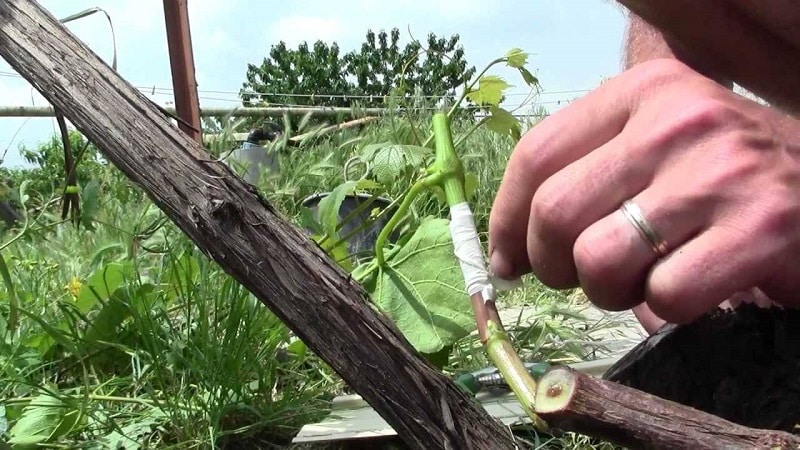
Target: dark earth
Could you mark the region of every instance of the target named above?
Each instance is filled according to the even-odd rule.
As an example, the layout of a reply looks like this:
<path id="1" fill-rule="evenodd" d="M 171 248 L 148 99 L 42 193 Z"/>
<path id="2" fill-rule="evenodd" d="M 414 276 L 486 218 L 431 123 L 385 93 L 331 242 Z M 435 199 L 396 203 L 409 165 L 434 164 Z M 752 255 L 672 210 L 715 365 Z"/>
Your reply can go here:
<path id="1" fill-rule="evenodd" d="M 781 430 L 800 435 L 800 387 L 800 309 L 761 308 L 746 303 L 735 310 L 716 310 L 687 325 L 666 325 L 634 348 L 607 371 L 603 378 L 719 416 L 732 422 L 755 428 Z"/>

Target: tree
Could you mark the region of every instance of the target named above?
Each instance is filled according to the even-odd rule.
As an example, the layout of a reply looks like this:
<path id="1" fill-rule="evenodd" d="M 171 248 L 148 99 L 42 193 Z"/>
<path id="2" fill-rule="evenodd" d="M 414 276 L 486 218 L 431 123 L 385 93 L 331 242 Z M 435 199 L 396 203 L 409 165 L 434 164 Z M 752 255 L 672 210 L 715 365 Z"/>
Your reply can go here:
<path id="1" fill-rule="evenodd" d="M 296 50 L 289 49 L 283 41 L 273 46 L 260 66 L 249 64 L 241 94 L 245 106 L 270 104 L 277 105 L 304 105 L 350 107 L 357 104 L 367 107 L 384 106 L 384 97 L 393 93 L 408 97 L 415 95 L 434 101 L 440 98 L 453 98 L 456 88 L 474 75 L 476 68 L 468 66 L 458 34 L 446 39 L 429 33 L 425 49 L 419 41 L 413 40 L 401 49 L 399 29 L 395 28 L 389 33 L 382 30 L 377 34 L 369 29 L 360 49 L 341 56 L 336 41 L 330 45 L 318 40 L 310 52 L 305 42 L 300 44 Z"/>
<path id="2" fill-rule="evenodd" d="M 305 42 L 301 43 L 296 50 L 289 50 L 283 40 L 271 48 L 269 56 L 265 58 L 260 66 L 249 64 L 242 94 L 245 106 L 268 105 L 278 106 L 289 105 L 320 106 L 349 106 L 349 99 L 342 97 L 326 97 L 306 96 L 302 94 L 320 93 L 351 94 L 353 87 L 346 79 L 346 73 L 337 43 L 330 45 L 318 40 L 311 51 Z"/>
<path id="3" fill-rule="evenodd" d="M 441 38 L 432 33 L 428 34 L 427 45 L 424 49 L 419 41 L 413 40 L 401 51 L 398 44 L 400 36 L 399 30 L 394 28 L 389 35 L 383 30 L 377 36 L 369 30 L 359 52 L 351 52 L 345 56 L 348 74 L 355 75 L 358 95 L 377 96 L 387 96 L 393 92 L 407 96 L 417 94 L 425 98 L 453 98 L 456 88 L 474 75 L 475 67 L 468 67 L 463 48 L 459 44 L 459 35 L 454 35 L 447 39 Z"/>

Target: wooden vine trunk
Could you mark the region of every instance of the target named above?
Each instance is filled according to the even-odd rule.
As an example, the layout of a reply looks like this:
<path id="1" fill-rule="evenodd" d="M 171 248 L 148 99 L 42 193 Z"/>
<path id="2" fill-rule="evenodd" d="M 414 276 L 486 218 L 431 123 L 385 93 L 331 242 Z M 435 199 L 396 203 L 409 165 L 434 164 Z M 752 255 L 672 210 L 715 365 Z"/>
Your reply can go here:
<path id="1" fill-rule="evenodd" d="M 422 449 L 511 449 L 515 447 L 509 431 L 418 355 L 388 319 L 379 315 L 368 304 L 368 295 L 329 259 L 315 244 L 283 218 L 251 187 L 170 122 L 148 99 L 126 82 L 37 3 L 30 0 L 3 0 L 0 4 L 0 55 L 76 126 L 118 168 L 146 192 L 161 209 L 209 256 L 273 311 L 381 415 L 411 447 Z"/>
<path id="2" fill-rule="evenodd" d="M 780 431 L 755 429 L 739 425 L 696 409 L 660 398 L 626 386 L 593 377 L 566 367 L 554 367 L 541 378 L 537 391 L 536 411 L 550 426 L 608 440 L 631 448 L 711 450 L 775 449 L 786 450 L 800 448 L 800 436 Z"/>

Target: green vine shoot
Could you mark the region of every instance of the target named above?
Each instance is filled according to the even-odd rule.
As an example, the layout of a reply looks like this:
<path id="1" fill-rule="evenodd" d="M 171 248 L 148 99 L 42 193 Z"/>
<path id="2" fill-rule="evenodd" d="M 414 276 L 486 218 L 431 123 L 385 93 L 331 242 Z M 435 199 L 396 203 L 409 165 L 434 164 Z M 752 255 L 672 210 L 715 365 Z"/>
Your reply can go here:
<path id="1" fill-rule="evenodd" d="M 488 356 L 504 376 L 525 410 L 539 428 L 547 429 L 534 413 L 536 383 L 516 353 L 501 322 L 493 299 L 483 299 L 480 293 L 469 296 L 465 289 L 465 277 L 456 257 L 448 219 L 433 216 L 414 218 L 414 204 L 421 196 L 432 193 L 445 208 L 468 203 L 475 177 L 467 172 L 455 148 L 461 148 L 478 128 L 485 127 L 503 137 L 518 141 L 521 134 L 521 124 L 512 113 L 501 106 L 506 91 L 513 86 L 501 77 L 489 73 L 492 68 L 502 64 L 517 70 L 526 86 L 538 91 L 538 80 L 526 67 L 528 54 L 516 47 L 488 64 L 478 75 L 464 84 L 463 91 L 453 104 L 433 114 L 427 134 L 412 144 L 389 141 L 364 145 L 355 156 L 366 168 L 360 179 L 349 179 L 334 188 L 320 204 L 313 225 L 319 232 L 313 238 L 368 291 L 374 304 L 393 321 L 415 349 L 441 367 L 449 351 L 456 342 L 476 330 Z M 376 220 L 390 216 L 376 238 L 373 255 L 356 263 L 347 257 L 345 243 L 349 237 L 340 235 L 343 224 L 352 214 L 340 221 L 338 211 L 345 197 L 359 193 L 370 196 L 359 208 L 363 209 L 403 180 L 410 186 L 393 199 L 388 207 L 373 209 L 370 220 L 356 228 L 356 232 L 372 226 Z M 462 134 L 454 137 L 450 125 L 452 118 L 461 112 L 465 101 L 488 113 Z M 399 238 L 391 239 L 399 231 Z"/>

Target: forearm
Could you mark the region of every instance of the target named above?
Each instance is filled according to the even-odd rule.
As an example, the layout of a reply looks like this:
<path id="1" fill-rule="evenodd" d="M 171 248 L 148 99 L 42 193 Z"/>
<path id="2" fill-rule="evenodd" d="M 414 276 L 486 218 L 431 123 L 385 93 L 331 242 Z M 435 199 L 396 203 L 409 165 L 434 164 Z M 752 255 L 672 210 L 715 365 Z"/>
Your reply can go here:
<path id="1" fill-rule="evenodd" d="M 626 29 L 623 59 L 623 65 L 626 70 L 639 63 L 658 58 L 676 58 L 675 54 L 669 46 L 661 33 L 638 16 L 634 14 L 629 14 Z"/>
<path id="2" fill-rule="evenodd" d="M 764 15 L 758 17 L 762 20 L 758 22 L 751 19 L 755 14 L 746 14 L 739 8 L 744 8 L 744 3 L 737 0 L 705 0 L 701 2 L 694 0 L 616 0 L 659 31 L 656 35 L 674 56 L 700 71 L 716 79 L 732 80 L 774 104 L 796 114 L 800 112 L 800 57 L 800 49 L 773 31 L 781 25 L 763 23 Z M 750 8 L 768 8 L 781 0 L 768 0 L 750 3 Z M 631 63 L 644 56 L 636 54 L 633 49 Z M 792 10 L 800 10 L 800 4 Z"/>
<path id="3" fill-rule="evenodd" d="M 726 0 L 744 15 L 758 25 L 767 29 L 778 37 L 796 48 L 800 48 L 800 4 L 795 0 Z"/>
<path id="4" fill-rule="evenodd" d="M 690 66 L 695 70 L 725 86 L 732 88 L 734 83 L 727 79 L 721 74 L 715 71 L 700 57 L 681 47 L 674 42 L 669 42 L 661 32 L 638 16 L 631 13 L 628 20 L 625 41 L 623 65 L 626 70 L 639 63 L 658 58 L 675 58 Z"/>

